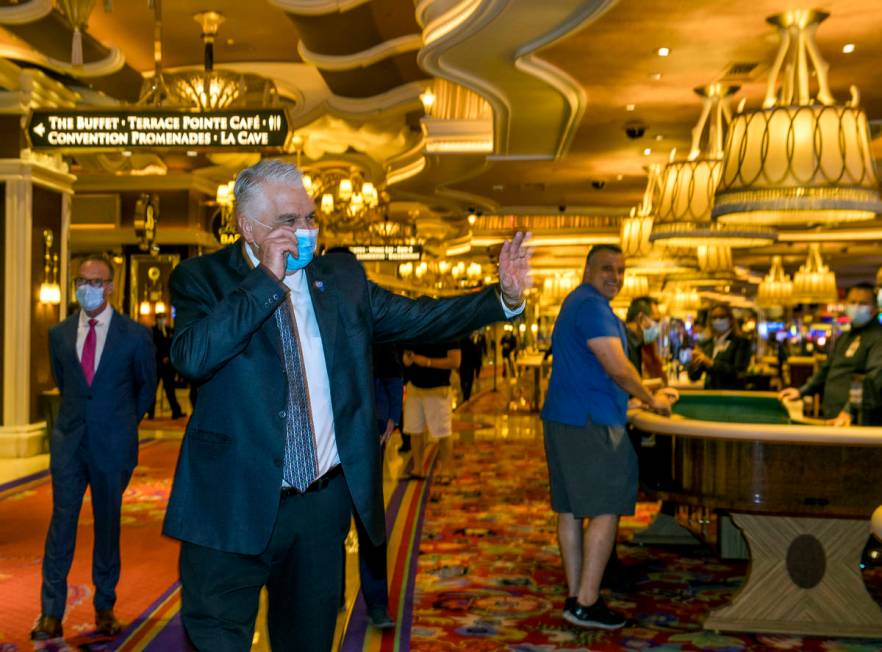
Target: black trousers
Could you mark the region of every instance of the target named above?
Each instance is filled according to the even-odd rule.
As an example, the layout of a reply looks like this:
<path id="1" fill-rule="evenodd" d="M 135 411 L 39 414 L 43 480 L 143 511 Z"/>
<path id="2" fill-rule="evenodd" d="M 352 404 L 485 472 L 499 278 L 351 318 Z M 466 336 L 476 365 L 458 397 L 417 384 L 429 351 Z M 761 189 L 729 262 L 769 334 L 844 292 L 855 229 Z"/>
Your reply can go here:
<path id="1" fill-rule="evenodd" d="M 161 383 L 172 413 L 172 418 L 177 418 L 183 413 L 175 394 L 175 385 L 174 370 L 170 364 L 163 365 L 159 363 L 157 367 L 159 377 L 157 382 Z M 152 419 L 155 415 L 156 400 L 154 399 L 148 411 L 148 417 Z"/>
<path id="2" fill-rule="evenodd" d="M 90 486 L 94 526 L 94 538 L 92 568 L 92 578 L 95 588 L 93 603 L 96 610 L 112 609 L 116 601 L 116 588 L 120 574 L 120 518 L 122 497 L 131 477 L 132 469 L 108 471 L 97 468 L 92 463 L 87 450 L 81 449 L 76 456 L 66 464 L 53 466 L 51 475 L 53 498 L 53 509 L 45 546 L 42 568 L 41 614 L 62 618 L 64 614 L 67 594 L 67 578 L 74 556 L 78 520 L 86 487 Z"/>
<path id="3" fill-rule="evenodd" d="M 272 650 L 280 652 L 328 652 L 332 648 L 343 570 L 340 549 L 350 526 L 351 500 L 343 475 L 338 475 L 321 490 L 280 499 L 279 511 L 273 533 L 266 549 L 256 556 L 225 552 L 186 542 L 182 542 L 180 562 L 182 589 L 182 620 L 190 641 L 198 650 L 206 652 L 247 652 L 251 647 L 261 588 L 266 585 L 269 595 L 268 629 Z M 248 513 L 242 513 L 243 527 L 247 527 Z"/>

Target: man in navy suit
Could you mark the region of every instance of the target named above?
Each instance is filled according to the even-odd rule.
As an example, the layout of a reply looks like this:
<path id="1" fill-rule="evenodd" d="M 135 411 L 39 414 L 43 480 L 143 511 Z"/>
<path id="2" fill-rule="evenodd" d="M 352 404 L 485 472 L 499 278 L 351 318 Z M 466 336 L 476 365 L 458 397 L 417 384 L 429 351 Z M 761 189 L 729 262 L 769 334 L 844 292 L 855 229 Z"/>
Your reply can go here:
<path id="1" fill-rule="evenodd" d="M 155 353 L 149 330 L 112 309 L 108 302 L 113 289 L 113 263 L 97 255 L 82 262 L 75 282 L 80 310 L 49 330 L 49 345 L 52 370 L 61 394 L 61 407 L 50 436 L 50 466 L 53 494 L 53 511 L 45 545 L 40 619 L 30 635 L 35 641 L 61 637 L 67 592 L 67 577 L 73 558 L 79 514 L 87 484 L 90 488 L 95 530 L 92 568 L 97 631 L 111 636 L 122 630 L 113 613 L 120 570 L 119 535 L 122 496 L 138 460 L 138 424 L 153 400 L 156 384 Z"/>
<path id="2" fill-rule="evenodd" d="M 214 652 L 250 650 L 261 587 L 269 588 L 268 621 L 271 648 L 279 651 L 327 652 L 332 644 L 342 581 L 341 546 L 350 526 L 353 510 L 375 546 L 385 539 L 379 443 L 376 430 L 371 350 L 374 343 L 447 340 L 524 311 L 523 293 L 528 283 L 529 256 L 521 233 L 500 252 L 500 283 L 468 295 L 444 300 L 410 299 L 390 293 L 368 281 L 361 266 L 351 255 L 331 254 L 312 259 L 317 235 L 314 204 L 303 187 L 299 170 L 285 162 L 266 160 L 240 172 L 234 188 L 240 240 L 216 253 L 183 261 L 171 277 L 172 301 L 176 310 L 176 330 L 170 358 L 178 371 L 199 384 L 199 397 L 184 437 L 163 532 L 181 540 L 182 619 L 188 636 L 197 649 Z"/>

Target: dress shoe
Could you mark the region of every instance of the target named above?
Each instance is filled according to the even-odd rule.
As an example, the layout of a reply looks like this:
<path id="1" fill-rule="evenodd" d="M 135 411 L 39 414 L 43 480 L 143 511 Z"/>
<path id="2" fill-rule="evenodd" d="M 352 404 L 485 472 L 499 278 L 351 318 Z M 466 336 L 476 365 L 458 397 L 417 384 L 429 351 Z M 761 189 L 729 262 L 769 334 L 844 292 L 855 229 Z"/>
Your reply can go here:
<path id="1" fill-rule="evenodd" d="M 370 624 L 374 627 L 382 630 L 387 629 L 391 629 L 395 627 L 395 622 L 388 612 L 388 609 L 384 607 L 377 607 L 369 610 L 369 616 Z"/>
<path id="2" fill-rule="evenodd" d="M 111 636 L 118 634 L 122 629 L 122 625 L 115 617 L 112 609 L 108 609 L 104 610 L 96 610 L 96 629 L 99 633 Z"/>
<path id="3" fill-rule="evenodd" d="M 37 624 L 31 632 L 30 636 L 32 640 L 38 641 L 61 638 L 63 634 L 62 624 L 60 619 L 52 616 L 41 615 Z"/>

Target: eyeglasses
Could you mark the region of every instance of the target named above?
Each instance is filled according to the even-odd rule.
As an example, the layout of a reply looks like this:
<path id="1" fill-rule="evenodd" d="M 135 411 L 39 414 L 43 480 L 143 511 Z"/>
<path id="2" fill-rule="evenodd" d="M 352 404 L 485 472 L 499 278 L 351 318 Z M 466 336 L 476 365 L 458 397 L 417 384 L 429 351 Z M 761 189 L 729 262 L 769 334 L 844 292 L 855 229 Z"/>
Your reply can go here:
<path id="1" fill-rule="evenodd" d="M 79 288 L 87 284 L 94 288 L 102 288 L 106 284 L 113 282 L 109 279 L 89 279 L 81 277 L 76 277 L 74 280 L 75 287 Z"/>

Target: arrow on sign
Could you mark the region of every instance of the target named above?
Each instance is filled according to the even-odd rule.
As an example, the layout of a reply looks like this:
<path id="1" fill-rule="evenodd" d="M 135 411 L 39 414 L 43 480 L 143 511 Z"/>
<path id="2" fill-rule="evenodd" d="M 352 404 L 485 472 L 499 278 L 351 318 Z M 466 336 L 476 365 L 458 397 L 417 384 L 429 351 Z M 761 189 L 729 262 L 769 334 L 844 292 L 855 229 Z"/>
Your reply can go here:
<path id="1" fill-rule="evenodd" d="M 45 127 L 43 123 L 38 123 L 37 125 L 33 127 L 33 130 L 38 136 L 43 137 L 46 131 Z"/>

